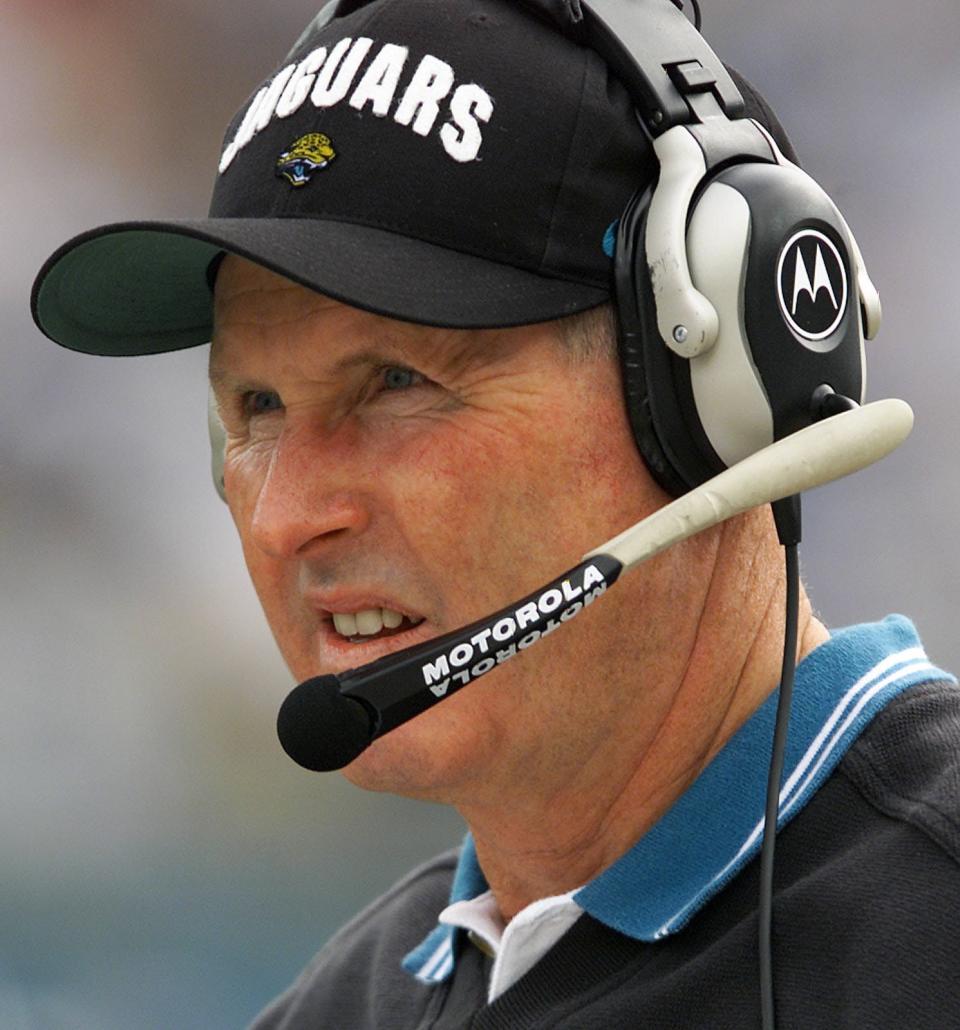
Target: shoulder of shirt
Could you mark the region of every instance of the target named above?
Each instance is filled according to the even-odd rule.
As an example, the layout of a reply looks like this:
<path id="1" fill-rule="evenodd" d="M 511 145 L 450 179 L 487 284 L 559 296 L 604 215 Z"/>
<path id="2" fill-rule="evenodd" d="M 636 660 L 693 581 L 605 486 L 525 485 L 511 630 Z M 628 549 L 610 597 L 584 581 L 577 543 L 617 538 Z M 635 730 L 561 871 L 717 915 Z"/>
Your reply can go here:
<path id="1" fill-rule="evenodd" d="M 385 920 L 392 922 L 407 915 L 404 910 L 417 907 L 418 903 L 426 902 L 430 910 L 430 928 L 435 925 L 437 913 L 446 905 L 450 884 L 461 849 L 454 848 L 433 857 L 413 869 L 364 908 L 331 937 L 304 972 L 303 976 L 308 978 L 317 967 L 323 963 L 326 957 L 342 953 L 355 942 L 364 937 L 367 930 Z M 439 900 L 439 909 L 429 905 L 435 895 Z"/>
<path id="2" fill-rule="evenodd" d="M 910 688 L 889 702 L 861 735 L 841 762 L 839 771 L 850 779 L 868 803 L 885 815 L 907 824 L 925 836 L 955 863 L 960 866 L 960 687 L 948 680 L 933 680 Z"/>
<path id="3" fill-rule="evenodd" d="M 409 979 L 400 966 L 401 957 L 436 925 L 437 914 L 446 905 L 452 878 L 459 854 L 458 848 L 442 853 L 416 867 L 362 910 L 331 937 L 288 989 L 269 1006 L 250 1026 L 250 1030 L 283 1030 L 323 1024 L 324 1014 L 331 1005 L 338 1005 L 342 1014 L 345 1006 L 362 1004 L 371 978 L 379 980 L 384 989 L 392 978 L 405 981 Z M 359 1010 L 356 1014 L 356 1025 L 369 1025 Z"/>

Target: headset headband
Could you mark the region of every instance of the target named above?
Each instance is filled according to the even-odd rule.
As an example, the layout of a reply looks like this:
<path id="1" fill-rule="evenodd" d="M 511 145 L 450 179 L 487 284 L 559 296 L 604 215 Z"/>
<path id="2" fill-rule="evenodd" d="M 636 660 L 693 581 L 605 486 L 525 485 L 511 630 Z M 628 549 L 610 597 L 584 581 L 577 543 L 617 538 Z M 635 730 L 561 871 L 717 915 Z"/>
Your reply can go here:
<path id="1" fill-rule="evenodd" d="M 720 113 L 730 120 L 742 117 L 744 109 L 743 98 L 723 64 L 702 36 L 678 8 L 667 0 L 581 0 L 585 40 L 606 62 L 625 86 L 636 103 L 644 124 L 655 137 L 675 126 L 701 122 Z"/>

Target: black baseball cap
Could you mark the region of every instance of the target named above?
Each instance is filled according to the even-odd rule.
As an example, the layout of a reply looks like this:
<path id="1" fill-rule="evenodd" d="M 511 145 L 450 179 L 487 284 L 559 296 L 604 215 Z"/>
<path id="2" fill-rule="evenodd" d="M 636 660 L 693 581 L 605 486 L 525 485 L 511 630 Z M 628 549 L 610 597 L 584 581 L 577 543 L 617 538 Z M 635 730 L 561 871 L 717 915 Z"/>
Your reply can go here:
<path id="1" fill-rule="evenodd" d="M 342 0 L 323 9 L 281 64 L 243 105 L 226 132 L 208 218 L 200 220 L 111 223 L 73 238 L 52 255 L 38 274 L 32 294 L 33 319 L 48 337 L 73 350 L 106 355 L 150 354 L 203 344 L 212 337 L 212 278 L 223 252 L 235 253 L 342 302 L 402 320 L 461 328 L 505 326 L 550 320 L 596 306 L 610 297 L 611 264 L 603 239 L 634 191 L 654 180 L 657 164 L 628 94 L 600 57 L 549 21 L 563 5 L 505 0 Z M 793 151 L 766 103 L 737 75 L 748 115 L 766 124 L 789 155 Z"/>

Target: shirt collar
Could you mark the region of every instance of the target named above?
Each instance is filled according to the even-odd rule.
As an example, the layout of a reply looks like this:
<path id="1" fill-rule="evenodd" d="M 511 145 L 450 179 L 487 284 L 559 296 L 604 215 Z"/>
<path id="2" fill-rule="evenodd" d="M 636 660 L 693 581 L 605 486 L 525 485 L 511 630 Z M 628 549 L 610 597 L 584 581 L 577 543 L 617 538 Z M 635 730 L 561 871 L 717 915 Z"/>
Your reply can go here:
<path id="1" fill-rule="evenodd" d="M 667 813 L 620 859 L 573 895 L 573 900 L 593 918 L 635 939 L 653 942 L 678 931 L 758 853 L 761 843 L 766 782 L 777 702 L 775 693 L 747 721 Z M 830 640 L 807 656 L 797 668 L 777 826 L 781 828 L 801 811 L 869 722 L 899 692 L 924 681 L 953 678 L 929 663 L 911 621 L 902 616 L 889 616 L 885 621 L 834 631 Z M 404 968 L 427 983 L 444 981 L 454 969 L 457 929 L 440 923 L 403 961 Z M 450 894 L 450 903 L 475 898 L 488 889 L 469 834 L 461 853 Z"/>

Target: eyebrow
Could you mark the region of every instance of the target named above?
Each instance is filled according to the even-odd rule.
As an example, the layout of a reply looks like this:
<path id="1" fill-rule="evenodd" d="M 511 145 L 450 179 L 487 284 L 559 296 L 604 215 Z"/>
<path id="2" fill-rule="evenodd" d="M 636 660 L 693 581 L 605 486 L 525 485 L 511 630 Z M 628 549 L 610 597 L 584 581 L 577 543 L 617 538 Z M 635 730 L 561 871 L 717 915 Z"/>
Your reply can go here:
<path id="1" fill-rule="evenodd" d="M 222 398 L 231 395 L 241 395 L 256 391 L 273 389 L 268 379 L 247 376 L 235 373 L 216 360 L 211 360 L 208 366 L 209 382 L 215 396 Z M 366 367 L 372 369 L 392 364 L 399 365 L 410 364 L 412 368 L 416 363 L 395 353 L 389 355 L 382 350 L 367 349 L 339 360 L 327 369 L 325 374 L 334 380 L 343 373 L 354 369 Z"/>
<path id="2" fill-rule="evenodd" d="M 390 364 L 409 364 L 412 368 L 422 364 L 433 364 L 447 371 L 457 371 L 467 367 L 492 363 L 499 357 L 498 348 L 493 348 L 493 353 L 485 353 L 485 348 L 472 347 L 469 340 L 461 340 L 454 346 L 433 347 L 428 355 L 411 353 L 412 348 L 399 338 L 385 333 L 379 347 L 369 347 L 336 361 L 328 370 L 331 376 L 365 366 L 373 368 Z M 267 384 L 258 379 L 250 379 L 233 373 L 211 354 L 208 370 L 209 382 L 215 391 L 230 392 L 245 392 L 250 389 L 265 388 Z"/>
<path id="3" fill-rule="evenodd" d="M 220 386 L 222 387 L 227 385 L 228 381 L 232 378 L 220 364 L 216 363 L 211 360 L 208 364 L 208 379 L 211 386 L 215 387 Z"/>
<path id="4" fill-rule="evenodd" d="M 244 392 L 255 384 L 234 374 L 219 363 L 211 360 L 208 366 L 208 381 L 214 392 Z"/>

